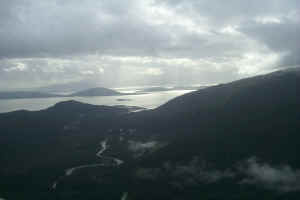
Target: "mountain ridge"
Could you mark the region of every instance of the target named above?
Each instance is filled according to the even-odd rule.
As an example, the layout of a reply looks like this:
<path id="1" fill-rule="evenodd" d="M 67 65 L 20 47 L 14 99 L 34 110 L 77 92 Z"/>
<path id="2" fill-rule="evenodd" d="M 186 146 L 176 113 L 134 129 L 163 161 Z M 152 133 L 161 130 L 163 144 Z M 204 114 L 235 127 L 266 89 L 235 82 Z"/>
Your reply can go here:
<path id="1" fill-rule="evenodd" d="M 126 191 L 130 199 L 158 200 L 163 199 L 190 199 L 221 200 L 225 198 L 230 200 L 243 199 L 252 200 L 256 199 L 297 200 L 300 195 L 300 161 L 299 157 L 300 135 L 300 98 L 299 94 L 300 82 L 299 71 L 287 70 L 206 88 L 180 96 L 155 109 L 136 112 L 132 112 L 125 107 L 96 106 L 73 101 L 61 102 L 45 110 L 32 112 L 16 112 L 0 114 L 0 177 L 0 191 L 6 199 L 73 199 L 84 200 L 88 194 L 90 199 L 118 199 Z M 125 161 L 118 167 L 86 168 L 78 171 L 70 176 L 64 176 L 65 169 L 83 166 L 100 161 L 95 158 L 102 140 L 108 142 L 109 149 L 106 155 Z M 48 191 L 55 179 L 60 181 L 55 190 Z"/>
<path id="2" fill-rule="evenodd" d="M 43 98 L 62 97 L 74 97 L 78 96 L 80 97 L 99 96 L 110 96 L 125 95 L 124 93 L 120 93 L 116 91 L 109 89 L 101 87 L 96 87 L 98 88 L 92 88 L 80 91 L 65 95 L 62 94 L 48 93 L 36 91 L 16 91 L 4 92 L 0 92 L 0 99 L 13 99 L 32 98 Z"/>

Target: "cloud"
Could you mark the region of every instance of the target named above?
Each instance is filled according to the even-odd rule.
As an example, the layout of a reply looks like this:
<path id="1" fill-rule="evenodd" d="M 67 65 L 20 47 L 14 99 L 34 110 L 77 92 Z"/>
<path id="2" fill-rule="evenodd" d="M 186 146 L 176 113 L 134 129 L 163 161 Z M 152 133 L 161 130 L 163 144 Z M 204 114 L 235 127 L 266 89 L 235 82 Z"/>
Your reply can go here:
<path id="1" fill-rule="evenodd" d="M 249 158 L 241 169 L 242 173 L 245 173 L 248 177 L 244 179 L 239 183 L 244 184 L 254 184 L 262 186 L 266 188 L 283 192 L 298 191 L 300 190 L 300 170 L 293 169 L 287 165 L 277 166 L 273 166 L 267 163 L 258 162 L 258 159 L 254 157 Z"/>
<path id="2" fill-rule="evenodd" d="M 95 73 L 96 72 L 89 70 L 85 70 L 87 71 L 81 71 L 81 74 L 86 75 L 94 75 Z"/>
<path id="3" fill-rule="evenodd" d="M 149 68 L 145 69 L 145 71 L 141 72 L 141 74 L 154 76 L 158 76 L 163 74 L 163 71 L 159 68 Z"/>
<path id="4" fill-rule="evenodd" d="M 288 165 L 273 165 L 260 161 L 255 157 L 250 157 L 249 159 L 239 162 L 230 168 L 221 170 L 215 168 L 209 163 L 196 157 L 187 162 L 179 163 L 173 163 L 169 161 L 164 162 L 160 167 L 152 168 L 138 168 L 135 174 L 137 178 L 147 181 L 160 181 L 167 180 L 168 184 L 178 189 L 185 189 L 191 187 L 200 186 L 204 184 L 212 184 L 220 182 L 218 181 L 230 180 L 231 183 L 237 186 L 240 184 L 247 185 L 255 185 L 262 189 L 276 191 L 282 193 L 300 191 L 300 169 L 294 169 Z"/>
<path id="5" fill-rule="evenodd" d="M 174 9 L 178 12 L 184 12 L 195 20 L 205 21 L 209 26 L 213 33 L 220 27 L 220 32 L 224 34 L 236 35 L 235 39 L 239 38 L 236 36 L 242 36 L 249 41 L 255 42 L 257 46 L 251 48 L 251 42 L 247 42 L 248 45 L 243 44 L 251 51 L 259 51 L 263 50 L 270 55 L 275 54 L 281 57 L 278 61 L 267 66 L 267 67 L 280 68 L 285 68 L 300 65 L 299 55 L 300 51 L 299 46 L 299 40 L 298 36 L 300 31 L 300 18 L 299 5 L 296 0 L 278 1 L 267 0 L 263 2 L 256 0 L 246 2 L 238 0 L 230 0 L 223 4 L 216 0 L 208 1 L 189 1 L 185 0 L 181 1 L 177 1 L 165 0 L 164 2 L 169 8 Z M 242 50 L 241 52 L 244 54 L 249 52 Z M 240 39 L 237 43 L 241 44 Z"/>
<path id="6" fill-rule="evenodd" d="M 186 10 L 189 16 L 196 16 L 201 19 L 203 18 L 207 20 L 208 22 L 218 24 L 216 25 L 231 24 L 236 23 L 243 22 L 249 19 L 252 19 L 258 16 L 265 15 L 275 15 L 275 16 L 287 13 L 293 11 L 297 10 L 299 6 L 297 0 L 289 0 L 285 1 L 275 0 L 267 0 L 263 1 L 255 0 L 249 1 L 247 2 L 239 0 L 229 0 L 225 3 L 221 3 L 217 0 L 204 1 L 192 0 L 164 0 L 163 2 L 170 7 L 182 12 L 182 11 Z"/>
<path id="7" fill-rule="evenodd" d="M 290 19 L 282 19 L 286 21 L 279 23 L 261 22 L 252 22 L 241 27 L 239 30 L 246 34 L 250 37 L 266 45 L 269 49 L 278 54 L 284 55 L 277 63 L 277 66 L 284 68 L 295 66 L 300 66 L 300 60 L 299 56 L 300 50 L 300 41 L 298 36 L 300 32 L 300 16 L 298 22 L 294 22 Z"/>
<path id="8" fill-rule="evenodd" d="M 158 168 L 140 168 L 136 170 L 135 175 L 140 179 L 145 180 L 149 180 L 154 181 L 159 179 L 162 175 L 162 171 Z"/>
<path id="9" fill-rule="evenodd" d="M 17 71 L 24 71 L 28 68 L 27 67 L 24 63 L 19 63 L 21 62 L 17 63 L 16 62 L 15 66 L 13 66 L 8 68 L 4 68 L 2 69 L 6 72 Z"/>
<path id="10" fill-rule="evenodd" d="M 171 176 L 182 181 L 183 187 L 186 186 L 195 186 L 199 185 L 203 183 L 208 184 L 217 182 L 223 179 L 227 179 L 229 178 L 231 179 L 235 177 L 235 175 L 232 171 L 228 169 L 223 171 L 215 169 L 209 169 L 207 165 L 208 165 L 205 161 L 201 161 L 198 157 L 194 157 L 188 164 L 184 165 L 177 164 L 174 169 L 171 170 Z"/>
<path id="11" fill-rule="evenodd" d="M 205 161 L 201 161 L 198 157 L 196 157 L 186 163 L 172 163 L 168 161 L 164 162 L 162 166 L 158 168 L 141 168 L 137 169 L 135 174 L 137 178 L 144 180 L 157 181 L 167 180 L 169 185 L 178 189 L 183 189 L 191 187 L 201 186 L 203 184 L 212 184 L 224 179 L 231 179 L 235 178 L 236 174 L 232 171 L 228 169 L 223 171 L 215 169 L 209 168 L 207 163 Z"/>
<path id="12" fill-rule="evenodd" d="M 154 27 L 139 20 L 131 11 L 135 10 L 140 11 L 132 0 L 125 3 L 121 1 L 95 1 L 89 0 L 83 4 L 73 0 L 64 2 L 58 1 L 42 1 L 30 0 L 23 3 L 15 1 L 10 4 L 2 3 L 10 12 L 2 18 L 0 35 L 1 37 L 0 57 L 36 57 L 74 55 L 81 54 L 85 55 L 91 53 L 123 55 L 130 55 L 138 53 L 151 53 L 151 48 L 160 48 L 168 38 L 166 34 Z"/>
<path id="13" fill-rule="evenodd" d="M 144 142 L 132 141 L 127 142 L 129 143 L 129 150 L 136 152 L 137 151 L 151 149 L 155 148 L 158 144 L 158 143 L 159 142 L 155 141 Z"/>
<path id="14" fill-rule="evenodd" d="M 225 3 L 215 0 L 171 0 L 147 0 L 143 1 L 133 0 L 125 1 L 117 0 L 103 1 L 89 0 L 82 2 L 75 0 L 61 1 L 13 0 L 0 2 L 0 87 L 29 87 L 76 81 L 84 79 L 108 87 L 142 85 L 205 84 L 230 81 L 247 76 L 263 73 L 277 69 L 300 65 L 299 52 L 299 41 L 298 37 L 300 24 L 299 3 L 295 0 L 279 1 L 281 0 L 252 1 L 230 0 Z M 18 62 L 26 65 L 27 76 L 20 76 L 20 70 L 16 67 Z"/>
<path id="15" fill-rule="evenodd" d="M 143 142 L 139 141 L 129 140 L 128 143 L 128 147 L 129 151 L 133 152 L 134 154 L 132 155 L 136 158 L 142 156 L 146 153 L 151 153 L 167 145 L 166 143 L 162 143 L 157 141 L 149 141 Z"/>

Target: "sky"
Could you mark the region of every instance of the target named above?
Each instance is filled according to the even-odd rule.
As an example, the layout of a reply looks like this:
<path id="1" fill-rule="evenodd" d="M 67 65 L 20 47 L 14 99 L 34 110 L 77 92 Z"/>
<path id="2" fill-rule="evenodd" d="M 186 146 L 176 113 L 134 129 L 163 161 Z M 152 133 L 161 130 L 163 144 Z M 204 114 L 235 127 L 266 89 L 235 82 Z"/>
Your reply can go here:
<path id="1" fill-rule="evenodd" d="M 221 83 L 268 72 L 300 65 L 300 4 L 298 0 L 197 0 L 45 0 L 0 0 L 0 90 L 10 90 L 18 88 L 34 88 L 57 84 L 78 83 L 90 83 L 105 87 L 118 87 L 152 85 L 195 85 Z"/>

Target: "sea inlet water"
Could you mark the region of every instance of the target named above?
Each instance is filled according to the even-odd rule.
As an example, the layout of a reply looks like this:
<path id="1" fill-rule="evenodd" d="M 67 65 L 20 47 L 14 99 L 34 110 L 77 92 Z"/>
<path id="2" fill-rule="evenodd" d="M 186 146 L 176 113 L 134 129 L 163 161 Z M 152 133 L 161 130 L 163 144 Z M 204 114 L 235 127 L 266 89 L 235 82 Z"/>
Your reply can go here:
<path id="1" fill-rule="evenodd" d="M 171 91 L 154 92 L 143 94 L 132 95 L 112 96 L 85 97 L 66 97 L 44 98 L 22 99 L 18 99 L 0 100 L 0 113 L 8 112 L 18 110 L 29 110 L 33 111 L 40 110 L 47 108 L 61 101 L 74 100 L 86 103 L 97 105 L 104 105 L 113 106 L 117 105 L 136 106 L 142 107 L 148 109 L 153 109 L 159 106 L 176 97 L 192 91 L 193 90 L 173 90 Z"/>

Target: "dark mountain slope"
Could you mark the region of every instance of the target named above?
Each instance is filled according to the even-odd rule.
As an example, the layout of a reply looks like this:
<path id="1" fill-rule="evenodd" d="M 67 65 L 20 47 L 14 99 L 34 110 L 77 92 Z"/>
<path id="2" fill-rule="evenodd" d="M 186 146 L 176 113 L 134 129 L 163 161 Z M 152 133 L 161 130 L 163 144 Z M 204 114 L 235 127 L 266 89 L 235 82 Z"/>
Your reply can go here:
<path id="1" fill-rule="evenodd" d="M 300 183 L 300 161 L 299 157 L 300 135 L 300 97 L 299 93 L 300 79 L 299 70 L 288 70 L 246 79 L 207 88 L 178 97 L 156 109 L 132 113 L 125 107 L 94 106 L 73 101 L 59 103 L 45 110 L 34 112 L 22 111 L 0 114 L 0 193 L 9 199 L 86 199 L 87 194 L 93 199 L 120 199 L 122 192 L 128 191 L 129 199 L 224 199 L 274 199 L 278 200 L 289 199 L 299 199 Z M 99 148 L 99 142 L 108 139 L 108 149 L 107 154 L 125 161 L 121 166 L 114 168 L 91 168 L 80 171 L 69 177 L 63 178 L 56 191 L 49 190 L 53 181 L 62 176 L 66 168 L 100 162 L 95 155 Z M 108 195 L 101 196 L 103 190 L 109 190 Z"/>
<path id="2" fill-rule="evenodd" d="M 275 107 L 280 104 L 284 104 L 289 103 L 293 104 L 298 103 L 299 98 L 300 74 L 298 71 L 279 71 L 270 74 L 241 80 L 226 84 L 222 84 L 193 92 L 187 94 L 176 98 L 163 105 L 154 111 L 153 113 L 159 115 L 163 114 L 165 118 L 180 118 L 184 115 L 192 116 L 195 115 L 203 116 L 205 118 L 210 118 L 210 113 L 215 116 L 219 114 L 219 112 L 227 112 L 226 109 L 232 111 L 229 113 L 236 112 L 236 109 L 244 109 L 251 110 L 259 105 L 262 108 L 267 108 L 271 106 Z"/>
<path id="3" fill-rule="evenodd" d="M 134 122 L 154 131 L 163 130 L 167 137 L 174 139 L 174 142 L 156 155 L 153 155 L 153 159 L 158 160 L 158 156 L 162 160 L 173 158 L 177 160 L 184 159 L 189 159 L 195 155 L 203 157 L 214 162 L 219 166 L 227 167 L 238 160 L 245 159 L 252 156 L 257 156 L 269 161 L 279 163 L 289 163 L 296 167 L 300 167 L 300 160 L 297 155 L 299 153 L 300 139 L 299 131 L 300 127 L 299 118 L 300 120 L 300 76 L 299 71 L 281 71 L 270 74 L 256 77 L 204 89 L 181 96 L 150 112 L 137 113 L 137 117 L 132 119 Z"/>
<path id="4" fill-rule="evenodd" d="M 203 89 L 183 95 L 172 100 L 154 110 L 137 113 L 131 117 L 134 123 L 140 124 L 147 126 L 149 120 L 157 125 L 154 127 L 163 128 L 161 127 L 172 128 L 171 125 L 186 129 L 191 126 L 194 129 L 201 126 L 201 128 L 205 127 L 210 124 L 214 127 L 216 122 L 221 123 L 223 122 L 218 119 L 228 119 L 224 121 L 233 121 L 229 118 L 236 116 L 245 118 L 249 117 L 262 115 L 271 110 L 275 112 L 276 110 L 283 109 L 283 107 L 299 105 L 299 96 L 300 76 L 298 71 L 279 71 L 270 74 L 241 80 L 226 84 L 223 84 Z M 151 124 L 149 124 L 149 128 L 151 128 Z"/>
<path id="5" fill-rule="evenodd" d="M 120 117 L 129 111 L 125 108 L 102 106 L 97 106 L 81 103 L 74 101 L 68 101 L 59 103 L 47 109 L 40 111 L 17 111 L 8 113 L 0 114 L 0 179 L 0 193 L 9 199 L 28 199 L 29 197 L 33 199 L 54 199 L 49 189 L 54 180 L 63 174 L 65 169 L 73 166 L 97 162 L 96 152 L 99 145 L 99 141 L 103 140 L 105 134 L 108 128 L 113 127 Z"/>
<path id="6" fill-rule="evenodd" d="M 154 133 L 160 132 L 161 138 L 168 139 L 169 144 L 163 148 L 138 161 L 136 171 L 144 169 L 143 182 L 147 187 L 139 187 L 137 197 L 149 197 L 144 199 L 165 199 L 175 196 L 167 193 L 176 193 L 176 197 L 184 199 L 235 199 L 298 199 L 300 195 L 299 190 L 288 185 L 298 186 L 300 180 L 297 173 L 300 167 L 299 153 L 300 139 L 299 131 L 300 127 L 300 74 L 298 70 L 276 72 L 266 75 L 250 78 L 197 91 L 176 98 L 154 110 L 138 113 L 130 119 L 138 126 Z M 142 185 L 139 181 L 134 180 L 135 186 Z M 177 190 L 170 185 L 176 184 Z"/>

